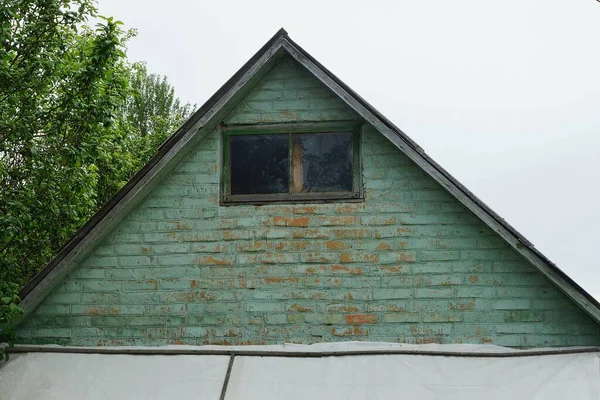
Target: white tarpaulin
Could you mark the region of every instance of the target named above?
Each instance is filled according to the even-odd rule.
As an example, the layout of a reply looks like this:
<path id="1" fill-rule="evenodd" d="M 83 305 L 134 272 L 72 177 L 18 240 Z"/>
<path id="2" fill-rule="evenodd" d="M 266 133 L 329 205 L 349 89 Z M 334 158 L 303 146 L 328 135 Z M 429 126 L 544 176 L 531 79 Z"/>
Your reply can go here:
<path id="1" fill-rule="evenodd" d="M 154 355 L 150 356 L 128 355 L 72 354 L 47 353 L 13 354 L 9 361 L 0 368 L 0 400 L 106 400 L 121 399 L 125 400 L 202 399 L 219 399 L 230 358 L 226 356 L 214 356 Z"/>
<path id="2" fill-rule="evenodd" d="M 8 363 L 0 367 L 0 400 L 37 399 L 41 400 L 98 399 L 218 399 L 224 390 L 226 400 L 313 399 L 331 399 L 506 400 L 534 399 L 553 400 L 600 400 L 600 363 L 597 351 L 568 354 L 540 354 L 493 346 L 461 345 L 411 345 L 362 343 L 339 343 L 308 346 L 291 345 L 279 346 L 227 347 L 206 346 L 202 347 L 176 346 L 152 349 L 153 355 L 107 354 L 74 354 L 35 352 L 13 355 Z M 210 350 L 227 351 L 235 353 L 230 375 L 226 381 L 228 365 L 232 358 L 227 355 L 206 355 Z M 520 355 L 511 357 L 494 357 L 495 354 Z M 186 355 L 165 355 L 180 351 Z M 128 348 L 137 352 L 141 348 Z"/>
<path id="3" fill-rule="evenodd" d="M 573 355 L 548 355 L 536 357 L 510 358 L 467 358 L 412 355 L 388 355 L 311 358 L 238 357 L 234 364 L 227 391 L 227 400 L 251 399 L 267 400 L 272 399 L 330 399 L 361 400 L 366 399 L 471 400 L 502 400 L 537 399 L 542 400 L 599 399 L 600 394 L 598 357 L 594 354 L 577 354 Z"/>

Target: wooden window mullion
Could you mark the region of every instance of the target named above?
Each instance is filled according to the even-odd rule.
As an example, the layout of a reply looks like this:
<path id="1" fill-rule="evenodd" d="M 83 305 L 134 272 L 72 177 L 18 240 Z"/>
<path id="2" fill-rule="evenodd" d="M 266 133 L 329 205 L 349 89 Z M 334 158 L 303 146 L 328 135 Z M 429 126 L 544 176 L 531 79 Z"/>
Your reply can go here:
<path id="1" fill-rule="evenodd" d="M 292 185 L 292 193 L 303 193 L 304 189 L 303 159 L 303 149 L 300 142 L 291 140 L 292 145 L 290 146 L 292 149 L 291 163 Z"/>

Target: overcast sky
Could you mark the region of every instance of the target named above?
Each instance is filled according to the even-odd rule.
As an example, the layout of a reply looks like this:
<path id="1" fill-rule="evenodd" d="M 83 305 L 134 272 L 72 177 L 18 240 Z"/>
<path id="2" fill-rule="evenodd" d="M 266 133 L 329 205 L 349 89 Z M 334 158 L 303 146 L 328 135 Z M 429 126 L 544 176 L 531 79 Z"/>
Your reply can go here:
<path id="1" fill-rule="evenodd" d="M 99 0 L 99 13 L 122 20 L 128 27 L 138 29 L 138 36 L 130 41 L 128 55 L 134 61 L 146 61 L 149 71 L 166 75 L 181 99 L 201 105 L 282 26 L 292 38 L 423 147 L 426 152 L 530 240 L 539 249 L 596 298 L 600 299 L 600 136 L 600 3 L 596 0 L 492 0 L 282 1 Z"/>

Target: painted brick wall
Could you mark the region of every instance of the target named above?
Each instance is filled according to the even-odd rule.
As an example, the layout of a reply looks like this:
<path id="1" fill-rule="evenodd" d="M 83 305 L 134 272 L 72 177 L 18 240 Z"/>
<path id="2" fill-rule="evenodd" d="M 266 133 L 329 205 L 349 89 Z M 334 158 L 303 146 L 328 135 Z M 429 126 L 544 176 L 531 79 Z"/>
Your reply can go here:
<path id="1" fill-rule="evenodd" d="M 22 343 L 58 343 L 76 345 L 248 344 L 301 343 L 348 340 L 395 341 L 414 343 L 490 343 L 509 346 L 599 345 L 599 328 L 547 283 L 545 279 L 373 129 L 366 129 L 363 139 L 365 203 L 310 204 L 222 207 L 218 206 L 220 135 L 217 130 L 196 147 L 42 305 L 18 330 Z M 226 123 L 252 123 L 343 120 L 357 118 L 322 85 L 288 59 L 273 70 L 228 117 Z"/>

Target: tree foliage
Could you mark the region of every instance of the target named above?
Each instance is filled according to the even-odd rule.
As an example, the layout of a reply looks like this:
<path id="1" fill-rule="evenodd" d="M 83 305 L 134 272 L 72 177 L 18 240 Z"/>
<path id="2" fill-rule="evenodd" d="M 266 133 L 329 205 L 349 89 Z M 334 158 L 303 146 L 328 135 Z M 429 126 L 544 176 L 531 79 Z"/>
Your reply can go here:
<path id="1" fill-rule="evenodd" d="M 0 269 L 4 269 L 3 279 L 0 279 L 0 345 L 7 342 L 9 346 L 12 346 L 16 338 L 13 325 L 12 324 L 20 319 L 23 314 L 23 310 L 17 305 L 20 301 L 18 294 L 20 287 L 16 282 L 18 281 L 18 276 L 12 276 L 16 271 L 4 261 L 0 259 Z M 4 347 L 0 346 L 0 362 L 8 357 L 4 351 Z"/>
<path id="2" fill-rule="evenodd" d="M 184 105 L 176 98 L 174 89 L 168 82 L 166 77 L 148 73 L 146 67 L 143 63 L 138 63 L 133 66 L 133 73 L 131 81 L 133 95 L 128 97 L 123 110 L 127 123 L 142 137 L 158 135 L 164 139 L 166 138 L 166 132 L 178 127 L 191 113 L 192 107 L 189 103 Z"/>
<path id="3" fill-rule="evenodd" d="M 0 228 L 0 251 L 5 260 L 18 264 L 25 279 L 32 275 L 88 216 L 96 207 L 96 190 L 100 172 L 97 163 L 111 158 L 115 146 L 110 127 L 127 92 L 127 73 L 123 48 L 124 34 L 117 22 L 107 19 L 94 30 L 80 28 L 87 18 L 95 14 L 93 3 L 86 1 L 73 2 L 68 8 L 65 1 L 51 0 L 9 1 L 1 6 L 0 89 Z"/>
<path id="4" fill-rule="evenodd" d="M 190 114 L 191 106 L 180 104 L 166 78 L 148 74 L 143 64 L 129 65 L 125 52 L 125 42 L 133 34 L 123 30 L 121 23 L 110 18 L 98 17 L 94 0 L 5 0 L 0 3 L 0 284 L 0 329 L 19 315 L 6 312 L 18 301 L 17 290 L 45 265 L 71 235 L 151 157 L 160 143 Z M 100 23 L 93 28 L 85 27 L 92 17 L 100 18 Z M 0 332 L 0 344 L 7 339 Z"/>
<path id="5" fill-rule="evenodd" d="M 129 76 L 129 91 L 125 101 L 121 104 L 115 128 L 119 135 L 122 145 L 118 159 L 104 166 L 105 170 L 112 168 L 112 172 L 103 175 L 109 178 L 101 182 L 102 188 L 98 190 L 99 194 L 98 202 L 101 204 L 108 200 L 116 191 L 122 185 L 153 156 L 157 149 L 191 114 L 195 106 L 188 103 L 182 104 L 175 94 L 175 90 L 168 82 L 166 77 L 148 73 L 146 66 L 142 63 L 137 63 L 132 65 Z"/>

